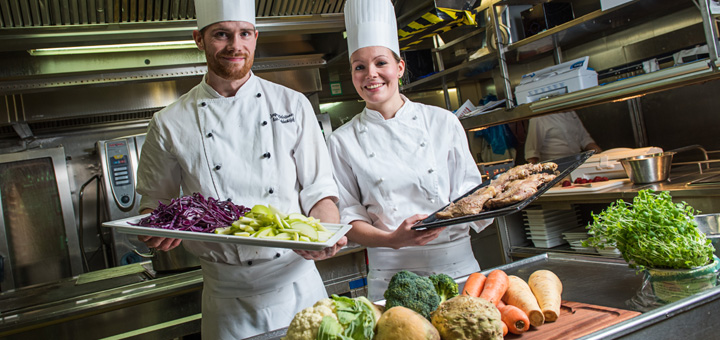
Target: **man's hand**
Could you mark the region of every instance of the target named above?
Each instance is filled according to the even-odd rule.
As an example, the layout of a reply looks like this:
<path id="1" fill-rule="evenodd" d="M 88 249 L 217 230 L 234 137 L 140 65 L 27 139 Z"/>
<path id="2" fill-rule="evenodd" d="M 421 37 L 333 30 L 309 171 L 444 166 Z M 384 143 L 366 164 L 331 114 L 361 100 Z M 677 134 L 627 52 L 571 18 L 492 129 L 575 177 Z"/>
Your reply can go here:
<path id="1" fill-rule="evenodd" d="M 163 251 L 168 251 L 180 245 L 182 239 L 176 239 L 160 237 L 146 236 L 142 236 L 138 235 L 138 240 L 145 243 L 149 247 L 147 248 L 152 248 Z"/>
<path id="2" fill-rule="evenodd" d="M 332 257 L 343 247 L 347 244 L 347 237 L 343 235 L 334 246 L 328 247 L 323 250 L 318 251 L 294 250 L 297 254 L 308 260 L 314 260 L 316 261 L 326 259 Z"/>

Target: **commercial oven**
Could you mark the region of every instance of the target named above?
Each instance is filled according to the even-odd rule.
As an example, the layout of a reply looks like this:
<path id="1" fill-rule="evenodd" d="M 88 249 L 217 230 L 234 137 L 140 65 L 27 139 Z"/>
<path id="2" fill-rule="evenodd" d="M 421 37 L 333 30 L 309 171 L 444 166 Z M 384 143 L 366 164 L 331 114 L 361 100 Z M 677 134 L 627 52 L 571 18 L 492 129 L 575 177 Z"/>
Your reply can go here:
<path id="1" fill-rule="evenodd" d="M 38 149 L 0 155 L 0 226 L 0 260 L 3 264 L 0 285 L 0 292 L 32 285 L 51 282 L 83 273 L 81 253 L 66 165 L 65 151 L 61 146 L 56 148 Z"/>
<path id="2" fill-rule="evenodd" d="M 141 196 L 136 193 L 136 174 L 141 149 L 145 139 L 145 133 L 106 140 L 97 141 L 96 146 L 100 159 L 104 191 L 104 198 L 106 213 L 109 220 L 115 220 L 139 215 L 138 207 Z M 135 237 L 120 233 L 112 229 L 108 231 L 111 241 L 111 249 L 113 264 L 117 266 L 144 261 L 134 250 L 147 253 L 147 247 Z"/>

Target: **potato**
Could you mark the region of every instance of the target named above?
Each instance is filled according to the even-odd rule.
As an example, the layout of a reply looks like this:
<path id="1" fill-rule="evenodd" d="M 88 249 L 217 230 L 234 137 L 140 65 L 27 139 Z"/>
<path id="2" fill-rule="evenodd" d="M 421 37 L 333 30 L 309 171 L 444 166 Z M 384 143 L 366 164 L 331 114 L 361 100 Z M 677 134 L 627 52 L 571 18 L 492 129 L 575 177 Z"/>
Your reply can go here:
<path id="1" fill-rule="evenodd" d="M 377 324 L 377 331 L 373 339 L 376 340 L 440 340 L 440 336 L 437 330 L 428 320 L 418 313 L 405 307 L 399 306 L 395 306 L 385 311 L 381 316 Z"/>

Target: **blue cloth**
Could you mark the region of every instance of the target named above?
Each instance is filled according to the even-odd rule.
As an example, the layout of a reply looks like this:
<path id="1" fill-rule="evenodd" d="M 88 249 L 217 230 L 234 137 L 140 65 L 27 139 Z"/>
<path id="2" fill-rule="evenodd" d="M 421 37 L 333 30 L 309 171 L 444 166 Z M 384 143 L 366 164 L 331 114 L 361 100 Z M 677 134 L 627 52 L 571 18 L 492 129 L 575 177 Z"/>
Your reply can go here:
<path id="1" fill-rule="evenodd" d="M 478 138 L 482 137 L 489 143 L 490 143 L 493 153 L 503 155 L 507 150 L 507 149 L 516 145 L 516 139 L 506 123 L 502 125 L 494 126 L 475 132 L 475 137 Z M 492 101 L 498 101 L 497 97 L 493 94 L 489 94 L 480 100 L 480 105 L 484 105 Z"/>
<path id="2" fill-rule="evenodd" d="M 491 146 L 493 153 L 502 155 L 506 152 L 508 148 L 514 147 L 516 144 L 516 140 L 507 124 L 500 125 L 492 126 L 474 133 L 476 138 L 483 137 Z"/>

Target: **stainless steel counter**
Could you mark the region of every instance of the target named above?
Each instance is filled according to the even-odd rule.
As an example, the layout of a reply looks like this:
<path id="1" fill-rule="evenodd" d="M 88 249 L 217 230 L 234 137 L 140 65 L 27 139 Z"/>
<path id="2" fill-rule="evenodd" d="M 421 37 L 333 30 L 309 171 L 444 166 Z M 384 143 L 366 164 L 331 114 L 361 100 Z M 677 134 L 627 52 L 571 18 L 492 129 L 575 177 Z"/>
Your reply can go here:
<path id="1" fill-rule="evenodd" d="M 201 296 L 203 283 L 201 269 L 196 269 L 179 273 L 155 273 L 150 262 L 145 262 L 87 273 L 56 282 L 4 292 L 0 296 L 0 339 L 90 339 L 139 337 L 145 339 L 172 339 L 199 332 L 201 317 Z M 364 248 L 358 245 L 346 246 L 334 257 L 316 263 L 329 294 L 341 294 L 353 296 L 366 295 L 366 268 Z"/>
<path id="2" fill-rule="evenodd" d="M 483 271 L 486 275 L 494 269 L 502 269 L 509 275 L 516 275 L 527 280 L 531 273 L 539 269 L 547 269 L 556 273 L 563 283 L 563 291 L 562 296 L 564 300 L 573 301 L 624 309 L 630 309 L 624 302 L 633 297 L 642 282 L 642 275 L 629 268 L 623 260 L 587 256 L 573 256 L 553 253 L 539 255 L 505 265 Z M 720 325 L 716 326 L 712 316 L 720 312 L 720 288 L 714 288 L 690 297 L 661 307 L 628 320 L 585 336 L 582 339 L 714 339 L 720 330 Z M 286 329 L 282 329 L 250 338 L 252 340 L 276 340 L 284 336 Z M 468 277 L 463 277 L 456 280 L 462 286 Z"/>
<path id="3" fill-rule="evenodd" d="M 202 277 L 199 269 L 157 277 L 151 269 L 133 272 L 132 267 L 141 267 L 146 264 L 135 264 L 91 273 L 49 284 L 3 293 L 0 297 L 0 338 L 7 339 L 98 339 L 114 335 L 135 333 L 144 335 L 150 338 L 173 338 L 199 331 Z"/>
<path id="4" fill-rule="evenodd" d="M 553 195 L 544 195 L 538 198 L 534 203 L 539 204 L 553 202 L 580 202 L 585 203 L 613 201 L 617 199 L 631 199 L 636 196 L 638 191 L 646 189 L 650 189 L 658 191 L 670 191 L 673 197 L 679 199 L 687 198 L 720 197 L 720 182 L 716 183 L 697 185 L 691 183 L 704 178 L 720 175 L 720 170 L 715 168 L 699 173 L 697 166 L 681 166 L 683 167 L 673 168 L 669 180 L 663 182 L 648 184 L 634 184 L 629 182 L 621 186 L 611 188 L 599 192 Z"/>

